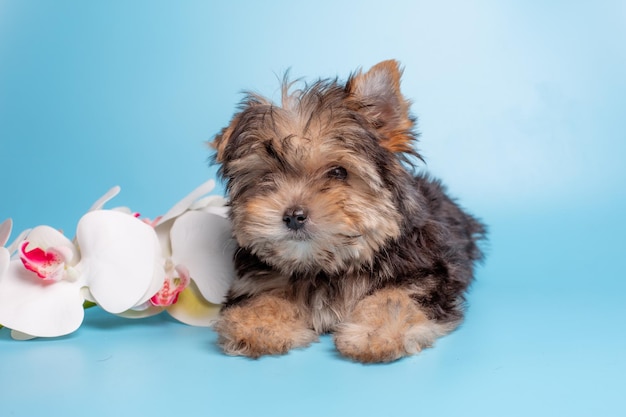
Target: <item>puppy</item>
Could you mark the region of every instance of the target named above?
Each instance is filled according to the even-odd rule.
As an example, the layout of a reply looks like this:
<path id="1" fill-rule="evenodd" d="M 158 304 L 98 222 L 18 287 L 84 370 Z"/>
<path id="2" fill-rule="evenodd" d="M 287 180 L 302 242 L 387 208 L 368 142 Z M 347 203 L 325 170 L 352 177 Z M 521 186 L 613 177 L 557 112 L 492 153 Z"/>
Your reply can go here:
<path id="1" fill-rule="evenodd" d="M 248 93 L 229 125 L 212 142 L 221 177 L 225 180 L 230 202 L 230 218 L 238 247 L 234 259 L 237 275 L 215 326 L 219 335 L 218 342 L 226 354 L 254 357 L 282 354 L 315 342 L 320 334 L 333 332 L 336 347 L 342 355 L 360 362 L 388 362 L 419 352 L 460 325 L 464 311 L 464 294 L 472 281 L 475 263 L 483 257 L 478 242 L 485 237 L 485 227 L 448 197 L 440 182 L 415 172 L 413 162 L 422 159 L 415 148 L 414 118 L 409 114 L 409 104 L 400 91 L 401 70 L 395 60 L 378 63 L 366 73 L 360 71 L 350 76 L 345 84 L 334 80 L 320 80 L 299 90 L 284 81 L 280 106 L 259 95 Z"/>

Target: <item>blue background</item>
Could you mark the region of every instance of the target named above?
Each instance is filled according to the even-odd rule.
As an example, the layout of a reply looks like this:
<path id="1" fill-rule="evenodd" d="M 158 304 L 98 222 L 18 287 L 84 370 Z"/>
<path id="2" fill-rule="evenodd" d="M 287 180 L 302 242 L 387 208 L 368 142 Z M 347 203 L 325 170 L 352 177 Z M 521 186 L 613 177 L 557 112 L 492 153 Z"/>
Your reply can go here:
<path id="1" fill-rule="evenodd" d="M 189 327 L 162 316 L 136 321 L 109 316 L 96 309 L 89 310 L 81 330 L 65 338 L 16 342 L 4 328 L 0 333 L 0 414 L 14 416 L 53 415 L 123 415 L 316 416 L 320 415 L 623 416 L 626 367 L 626 227 L 623 220 L 626 207 L 626 6 L 625 2 L 531 1 L 220 1 L 0 1 L 0 218 L 13 217 L 16 232 L 42 223 L 54 226 L 73 236 L 76 222 L 97 198 L 116 183 L 123 187 L 113 205 L 126 205 L 150 218 L 161 213 L 216 172 L 207 165 L 209 153 L 204 143 L 228 123 L 245 88 L 278 98 L 278 80 L 289 67 L 294 78 L 345 77 L 359 67 L 366 69 L 381 60 L 395 57 L 404 65 L 403 91 L 414 103 L 428 169 L 441 178 L 464 205 L 491 225 L 487 262 L 478 270 L 465 325 L 418 356 L 387 365 L 363 366 L 338 357 L 328 336 L 308 349 L 257 361 L 223 356 L 215 346 L 216 335 L 211 330 Z"/>

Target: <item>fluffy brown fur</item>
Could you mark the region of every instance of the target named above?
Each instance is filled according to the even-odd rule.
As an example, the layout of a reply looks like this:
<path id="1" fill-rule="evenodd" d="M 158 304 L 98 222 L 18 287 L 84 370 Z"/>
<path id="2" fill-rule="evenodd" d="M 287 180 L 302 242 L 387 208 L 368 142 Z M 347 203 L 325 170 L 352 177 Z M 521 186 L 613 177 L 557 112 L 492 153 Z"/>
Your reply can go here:
<path id="1" fill-rule="evenodd" d="M 415 149 L 414 119 L 409 115 L 409 103 L 400 92 L 401 72 L 396 61 L 384 61 L 364 73 L 353 74 L 344 85 L 336 80 L 321 80 L 296 91 L 285 81 L 280 106 L 254 94 L 248 94 L 231 122 L 213 141 L 221 176 L 227 181 L 234 235 L 239 246 L 234 259 L 238 274 L 216 325 L 221 347 L 227 354 L 254 356 L 280 354 L 315 341 L 320 333 L 333 332 L 337 349 L 344 355 L 360 362 L 387 362 L 418 352 L 458 326 L 463 317 L 464 295 L 473 278 L 474 263 L 483 256 L 476 242 L 484 237 L 485 227 L 449 198 L 440 183 L 422 174 L 413 175 L 409 158 L 421 158 Z"/>

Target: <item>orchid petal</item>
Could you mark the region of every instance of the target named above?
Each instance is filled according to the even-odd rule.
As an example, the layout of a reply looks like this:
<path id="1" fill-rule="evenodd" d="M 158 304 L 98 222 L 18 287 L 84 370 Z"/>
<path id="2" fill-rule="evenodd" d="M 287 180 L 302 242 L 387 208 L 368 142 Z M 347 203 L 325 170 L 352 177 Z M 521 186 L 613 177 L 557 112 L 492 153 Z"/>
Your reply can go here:
<path id="1" fill-rule="evenodd" d="M 147 294 L 148 290 L 153 287 L 160 288 L 164 279 L 163 260 L 158 240 L 153 228 L 133 217 L 119 212 L 108 210 L 97 210 L 88 213 L 79 220 L 76 237 L 81 248 L 82 256 L 81 262 L 77 267 L 84 275 L 94 299 L 105 310 L 111 313 L 118 314 L 144 302 L 154 294 Z"/>
<path id="2" fill-rule="evenodd" d="M 150 317 L 159 314 L 164 311 L 164 307 L 153 306 L 149 301 L 145 303 L 147 308 L 141 309 L 130 309 L 118 314 L 119 316 L 132 319 L 137 319 L 141 318 Z"/>
<path id="3" fill-rule="evenodd" d="M 189 209 L 196 200 L 210 192 L 215 186 L 215 180 L 209 180 L 204 183 L 198 187 L 185 197 L 177 203 L 164 215 L 162 217 L 158 223 L 159 224 L 163 223 L 175 217 L 179 216 Z"/>
<path id="4" fill-rule="evenodd" d="M 217 319 L 221 306 L 218 304 L 214 304 L 206 301 L 193 281 L 192 281 L 188 287 L 180 293 L 177 303 L 168 307 L 166 311 L 174 318 L 188 325 L 208 327 L 212 325 Z"/>
<path id="5" fill-rule="evenodd" d="M 10 218 L 0 223 L 0 247 L 2 247 L 6 244 L 11 233 L 12 227 L 12 221 Z"/>
<path id="6" fill-rule="evenodd" d="M 27 229 L 20 233 L 16 239 L 10 244 L 6 247 L 11 255 L 17 251 L 19 247 L 31 231 L 31 229 Z"/>
<path id="7" fill-rule="evenodd" d="M 133 215 L 137 214 L 133 212 L 129 207 L 123 206 L 118 206 L 120 207 L 116 207 L 109 209 L 115 211 L 116 211 L 129 215 Z"/>
<path id="8" fill-rule="evenodd" d="M 10 252 L 5 248 L 0 246 L 0 283 L 1 281 L 3 276 L 6 272 L 9 266 L 10 258 Z"/>
<path id="9" fill-rule="evenodd" d="M 114 186 L 95 202 L 88 211 L 93 211 L 102 209 L 105 204 L 117 195 L 118 195 L 121 190 L 122 189 L 118 186 Z"/>
<path id="10" fill-rule="evenodd" d="M 176 265 L 180 264 L 187 267 L 202 296 L 208 301 L 215 304 L 222 303 L 235 275 L 234 267 L 232 260 L 235 248 L 229 221 L 217 215 L 201 211 L 189 211 L 180 216 L 174 223 L 171 230 L 172 260 Z"/>
<path id="11" fill-rule="evenodd" d="M 205 208 L 212 207 L 221 207 L 226 205 L 227 201 L 225 198 L 219 195 L 210 195 L 199 199 L 190 205 L 189 210 L 201 210 Z"/>
<path id="12" fill-rule="evenodd" d="M 146 315 L 138 314 L 137 311 L 143 311 L 146 309 L 139 309 L 142 305 L 155 307 L 148 300 L 161 289 L 164 281 L 163 279 L 159 280 L 155 279 L 142 298 L 139 303 L 132 307 L 129 312 L 123 312 L 118 315 L 130 318 L 147 317 L 161 312 L 164 309 L 160 306 L 158 311 L 154 312 L 154 308 L 150 308 L 151 311 Z M 152 227 L 158 239 L 164 261 L 171 256 L 171 247 L 169 235 L 174 219 L 172 219 L 155 227 L 153 226 L 157 221 L 153 221 L 149 223 L 142 219 L 141 221 Z M 164 269 L 164 264 L 162 264 L 160 269 Z M 162 276 L 165 276 L 164 271 Z"/>
<path id="13" fill-rule="evenodd" d="M 162 253 L 165 258 L 171 257 L 171 249 L 170 234 L 172 226 L 174 223 L 175 219 L 171 219 L 164 222 L 159 222 L 159 224 L 154 227 L 155 232 L 158 238 L 162 249 Z"/>
<path id="14" fill-rule="evenodd" d="M 30 335 L 16 330 L 11 330 L 11 337 L 12 339 L 22 341 L 31 340 L 37 337 L 37 336 Z"/>
<path id="15" fill-rule="evenodd" d="M 230 210 L 228 206 L 210 206 L 202 209 L 202 211 L 214 214 L 224 218 L 228 219 Z"/>
<path id="16" fill-rule="evenodd" d="M 0 277 L 0 322 L 4 326 L 22 333 L 39 337 L 53 337 L 68 334 L 76 330 L 83 321 L 84 311 L 82 306 L 83 300 L 79 290 L 81 283 L 68 281 L 50 282 L 41 280 L 33 273 L 24 268 L 20 260 L 16 259 L 9 263 L 8 269 Z"/>
<path id="17" fill-rule="evenodd" d="M 164 261 L 170 256 L 169 251 L 170 246 L 169 237 L 169 228 L 162 230 L 159 228 L 154 228 L 153 230 L 156 234 L 159 245 L 159 249 L 162 256 L 158 262 L 160 262 L 155 269 L 155 277 L 152 281 L 150 286 L 146 290 L 144 294 L 136 304 L 130 310 L 138 310 L 142 305 L 151 306 L 150 299 L 155 294 L 162 288 L 165 278 Z M 146 223 L 142 220 L 143 223 L 151 227 L 153 227 Z M 136 316 L 127 316 L 126 317 L 132 318 Z M 153 315 L 157 313 L 145 315 L 147 316 Z M 170 227 L 172 222 L 170 222 Z"/>
<path id="18" fill-rule="evenodd" d="M 138 309 L 143 305 L 150 304 L 149 299 L 155 294 L 159 291 L 163 284 L 165 279 L 165 273 L 163 267 L 163 258 L 160 258 L 155 265 L 154 273 L 153 274 L 153 278 L 150 284 L 147 288 L 143 295 L 130 309 Z"/>

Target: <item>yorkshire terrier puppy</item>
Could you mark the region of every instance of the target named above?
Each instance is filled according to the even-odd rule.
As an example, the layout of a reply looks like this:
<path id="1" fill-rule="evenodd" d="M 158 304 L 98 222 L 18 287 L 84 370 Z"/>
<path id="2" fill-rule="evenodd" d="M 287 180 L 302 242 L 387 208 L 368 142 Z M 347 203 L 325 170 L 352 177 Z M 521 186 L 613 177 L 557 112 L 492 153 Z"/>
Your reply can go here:
<path id="1" fill-rule="evenodd" d="M 281 354 L 316 341 L 320 334 L 332 332 L 338 352 L 359 362 L 388 362 L 419 352 L 460 325 L 464 312 L 464 294 L 472 281 L 475 262 L 483 258 L 478 242 L 485 237 L 485 227 L 448 197 L 441 183 L 423 174 L 415 174 L 414 162 L 421 158 L 415 148 L 414 118 L 409 114 L 409 103 L 400 92 L 401 71 L 396 60 L 381 62 L 365 73 L 360 71 L 350 76 L 345 84 L 334 80 L 321 80 L 294 91 L 291 84 L 284 82 L 280 106 L 256 94 L 248 93 L 230 124 L 212 141 L 221 176 L 225 179 L 230 202 L 230 218 L 238 248 L 234 258 L 237 274 L 216 324 L 220 345 L 227 354 L 254 357 Z"/>

